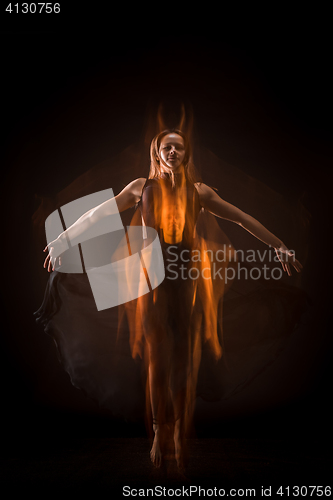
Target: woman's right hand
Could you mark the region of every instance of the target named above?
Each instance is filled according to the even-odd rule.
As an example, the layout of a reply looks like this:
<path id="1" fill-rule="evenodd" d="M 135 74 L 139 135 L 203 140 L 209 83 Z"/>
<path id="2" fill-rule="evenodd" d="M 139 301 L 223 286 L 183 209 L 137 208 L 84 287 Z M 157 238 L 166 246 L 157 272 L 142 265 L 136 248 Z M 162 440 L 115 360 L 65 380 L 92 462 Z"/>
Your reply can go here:
<path id="1" fill-rule="evenodd" d="M 64 242 L 60 235 L 57 239 L 51 242 L 44 248 L 44 252 L 48 251 L 48 254 L 44 262 L 43 268 L 47 268 L 48 272 L 54 271 L 57 260 L 58 258 L 58 264 L 61 265 L 61 255 L 68 247 Z"/>

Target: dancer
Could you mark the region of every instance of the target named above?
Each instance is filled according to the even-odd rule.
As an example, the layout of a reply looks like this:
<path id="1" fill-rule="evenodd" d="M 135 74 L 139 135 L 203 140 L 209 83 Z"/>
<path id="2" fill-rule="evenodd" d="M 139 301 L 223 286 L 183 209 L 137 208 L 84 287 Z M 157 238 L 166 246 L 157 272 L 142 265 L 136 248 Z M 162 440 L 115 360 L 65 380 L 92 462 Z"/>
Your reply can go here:
<path id="1" fill-rule="evenodd" d="M 104 217 L 113 214 L 115 199 L 119 213 L 137 204 L 141 213 L 143 224 L 158 231 L 166 266 L 166 276 L 161 285 L 137 300 L 137 315 L 140 319 L 145 342 L 147 347 L 149 396 L 147 400 L 152 416 L 154 439 L 150 455 L 155 466 L 159 467 L 171 448 L 168 436 L 172 432 L 174 453 L 179 470 L 184 470 L 186 459 L 185 437 L 191 423 L 194 406 L 196 384 L 200 362 L 202 342 L 208 342 L 217 360 L 221 355 L 221 348 L 216 331 L 216 301 L 214 287 L 210 279 L 184 279 L 184 272 L 196 266 L 202 270 L 203 262 L 184 262 L 181 257 L 195 249 L 199 251 L 204 243 L 195 232 L 199 212 L 203 209 L 218 217 L 234 222 L 268 245 L 274 248 L 284 271 L 290 276 L 292 267 L 299 273 L 302 266 L 285 244 L 255 219 L 219 197 L 215 191 L 206 185 L 198 178 L 192 160 L 190 141 L 182 131 L 177 129 L 167 129 L 157 135 L 152 141 L 150 150 L 151 162 L 149 177 L 136 179 L 129 184 L 115 197 L 88 211 L 54 241 L 45 246 L 44 252 L 48 252 L 44 265 L 50 273 L 61 261 L 61 255 L 67 247 L 66 238 L 74 239 Z M 172 277 L 167 264 L 171 250 L 176 258 Z M 133 352 L 138 342 L 137 338 L 131 346 Z"/>

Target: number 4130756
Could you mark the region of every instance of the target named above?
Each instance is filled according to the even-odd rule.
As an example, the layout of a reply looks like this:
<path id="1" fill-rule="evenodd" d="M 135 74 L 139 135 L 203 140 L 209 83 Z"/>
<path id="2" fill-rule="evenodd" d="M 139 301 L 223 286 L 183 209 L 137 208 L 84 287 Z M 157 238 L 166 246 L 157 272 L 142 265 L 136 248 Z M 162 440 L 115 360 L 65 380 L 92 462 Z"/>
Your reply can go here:
<path id="1" fill-rule="evenodd" d="M 312 496 L 316 497 L 325 496 L 331 496 L 331 486 L 304 486 L 282 487 L 282 486 L 277 490 L 276 494 L 281 496 L 291 496 L 295 497 L 296 496 L 307 497 Z"/>
<path id="2" fill-rule="evenodd" d="M 14 4 L 10 3 L 5 10 L 10 13 L 48 13 L 46 14 L 55 13 L 60 13 L 60 3 L 24 3 L 20 5 L 19 3 Z"/>

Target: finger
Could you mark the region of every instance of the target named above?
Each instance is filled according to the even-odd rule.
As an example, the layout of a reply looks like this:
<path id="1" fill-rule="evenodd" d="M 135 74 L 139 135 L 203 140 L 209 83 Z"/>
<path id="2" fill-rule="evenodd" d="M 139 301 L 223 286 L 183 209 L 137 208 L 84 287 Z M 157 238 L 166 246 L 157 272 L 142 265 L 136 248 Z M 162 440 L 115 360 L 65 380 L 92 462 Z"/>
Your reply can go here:
<path id="1" fill-rule="evenodd" d="M 292 262 L 292 266 L 298 271 L 300 269 L 299 266 L 298 266 L 296 261 L 294 262 Z"/>
<path id="2" fill-rule="evenodd" d="M 281 262 L 281 255 L 282 255 L 280 251 L 276 249 L 275 248 L 275 252 L 280 262 Z"/>
<path id="3" fill-rule="evenodd" d="M 291 276 L 290 264 L 288 262 L 286 265 L 288 275 Z"/>
<path id="4" fill-rule="evenodd" d="M 48 266 L 48 272 L 51 272 L 52 268 L 52 259 L 50 258 Z"/>
<path id="5" fill-rule="evenodd" d="M 301 263 L 296 259 L 292 262 L 293 267 L 295 267 L 295 269 L 300 270 L 302 267 Z"/>
<path id="6" fill-rule="evenodd" d="M 284 270 L 284 261 L 283 263 L 282 254 L 281 256 L 278 252 L 277 254 L 277 258 L 278 256 L 279 261 L 281 264 Z"/>
<path id="7" fill-rule="evenodd" d="M 46 258 L 44 263 L 44 267 L 46 267 L 46 266 L 48 262 L 48 261 L 52 259 L 52 252 L 53 248 L 51 247 L 49 250 L 49 252 Z"/>
<path id="8" fill-rule="evenodd" d="M 286 272 L 286 268 L 285 264 L 281 259 L 280 262 L 282 266 L 284 272 Z"/>

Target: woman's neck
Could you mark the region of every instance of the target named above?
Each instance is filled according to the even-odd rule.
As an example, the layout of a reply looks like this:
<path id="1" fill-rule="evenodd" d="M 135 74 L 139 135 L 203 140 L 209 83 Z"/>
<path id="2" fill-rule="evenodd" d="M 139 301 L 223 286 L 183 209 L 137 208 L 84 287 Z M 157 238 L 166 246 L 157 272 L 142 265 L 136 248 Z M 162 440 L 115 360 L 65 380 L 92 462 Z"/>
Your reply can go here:
<path id="1" fill-rule="evenodd" d="M 185 171 L 183 166 L 181 164 L 176 170 L 168 169 L 162 165 L 161 166 L 160 174 L 171 176 L 172 174 L 177 175 L 184 174 L 185 176 Z"/>

